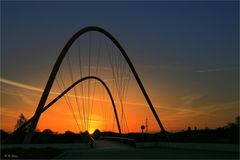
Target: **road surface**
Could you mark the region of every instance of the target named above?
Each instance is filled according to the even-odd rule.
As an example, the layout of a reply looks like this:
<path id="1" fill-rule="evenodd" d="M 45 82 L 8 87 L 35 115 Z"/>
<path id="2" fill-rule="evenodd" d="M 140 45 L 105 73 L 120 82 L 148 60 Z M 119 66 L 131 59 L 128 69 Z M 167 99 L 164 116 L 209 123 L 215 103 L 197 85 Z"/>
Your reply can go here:
<path id="1" fill-rule="evenodd" d="M 235 152 L 212 151 L 185 149 L 161 148 L 137 148 L 128 145 L 110 141 L 103 140 L 99 140 L 95 142 L 94 147 L 93 149 L 87 148 L 67 150 L 64 153 L 57 157 L 57 159 L 204 159 L 208 158 L 213 159 L 238 159 L 239 157 L 239 153 Z"/>

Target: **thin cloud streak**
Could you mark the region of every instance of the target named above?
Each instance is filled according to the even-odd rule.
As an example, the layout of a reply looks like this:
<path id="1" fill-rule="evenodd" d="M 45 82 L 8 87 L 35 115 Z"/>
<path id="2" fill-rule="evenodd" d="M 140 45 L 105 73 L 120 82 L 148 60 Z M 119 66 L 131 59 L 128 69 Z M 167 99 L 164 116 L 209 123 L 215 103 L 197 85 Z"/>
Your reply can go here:
<path id="1" fill-rule="evenodd" d="M 195 72 L 201 73 L 212 72 L 216 72 L 225 71 L 227 69 L 219 68 L 214 68 L 216 69 L 211 69 L 199 70 Z"/>
<path id="2" fill-rule="evenodd" d="M 40 88 L 26 84 L 10 80 L 4 78 L 0 78 L 0 82 L 6 84 L 16 87 L 18 87 L 24 89 L 30 90 L 32 91 L 43 92 L 44 90 Z M 110 79 L 102 80 L 105 82 L 111 81 L 120 80 L 120 78 L 116 78 L 114 79 Z M 58 95 L 62 93 L 56 92 L 51 91 L 50 94 L 55 94 L 55 95 L 57 94 Z M 125 78 L 121 78 L 123 79 L 127 79 L 130 77 L 123 77 Z M 94 83 L 96 82 L 91 82 Z M 73 96 L 75 95 L 70 95 Z"/>
<path id="3" fill-rule="evenodd" d="M 6 84 L 17 87 L 27 89 L 32 91 L 43 92 L 43 89 L 32 86 L 25 84 L 10 80 L 4 78 L 0 78 L 0 82 Z"/>
<path id="4" fill-rule="evenodd" d="M 205 112 L 202 112 L 190 109 L 181 108 L 177 107 L 161 106 L 157 104 L 154 104 L 155 108 L 157 109 L 172 110 L 176 111 L 181 112 L 192 114 L 193 113 L 199 115 L 201 115 L 212 116 L 212 115 Z M 0 82 L 6 84 L 17 87 L 33 91 L 42 92 L 43 92 L 43 89 L 33 86 L 25 84 L 10 80 L 2 78 L 0 78 Z M 97 98 L 85 97 L 81 96 L 77 96 L 77 98 L 84 99 L 89 99 L 97 101 L 106 102 L 111 102 L 110 100 L 106 100 Z M 143 106 L 147 106 L 147 104 L 145 103 L 131 102 L 127 102 L 124 104 L 129 105 L 134 105 Z M 50 92 L 50 94 L 58 95 L 61 93 L 55 92 Z M 103 80 L 106 81 L 112 81 L 116 79 L 106 79 L 108 80 Z M 75 95 L 74 95 L 66 95 L 64 96 L 75 97 Z M 118 102 L 115 103 L 118 104 Z"/>
<path id="5" fill-rule="evenodd" d="M 44 90 L 40 88 L 26 84 L 25 84 L 18 82 L 10 80 L 4 78 L 0 78 L 0 82 L 5 84 L 20 88 L 25 89 L 30 91 L 41 92 L 41 94 Z M 87 99 L 103 102 L 107 102 L 111 103 L 111 101 L 109 100 L 105 100 L 97 98 L 93 98 L 84 96 L 78 96 L 70 94 L 65 94 L 65 96 L 70 97 L 82 99 Z M 1 88 L 1 93 L 7 94 L 15 96 L 19 96 L 24 99 L 25 98 L 21 96 L 19 92 L 4 91 L 3 92 Z M 120 79 L 121 78 L 116 78 L 114 79 L 109 79 L 103 80 L 104 82 L 113 81 Z M 59 95 L 62 93 L 58 92 L 50 91 L 50 94 L 53 95 Z M 49 97 L 49 99 L 51 99 L 53 100 L 54 98 Z M 130 78 L 128 77 L 124 77 L 124 79 Z M 96 82 L 92 82 L 90 83 L 94 83 Z M 118 102 L 115 103 L 118 104 Z"/>

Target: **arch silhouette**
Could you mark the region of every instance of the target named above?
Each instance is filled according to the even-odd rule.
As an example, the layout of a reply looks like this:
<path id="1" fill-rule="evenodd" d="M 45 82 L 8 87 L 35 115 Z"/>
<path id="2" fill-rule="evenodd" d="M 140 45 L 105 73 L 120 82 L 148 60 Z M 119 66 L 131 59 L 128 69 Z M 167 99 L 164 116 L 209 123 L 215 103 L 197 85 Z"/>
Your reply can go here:
<path id="1" fill-rule="evenodd" d="M 29 131 L 24 140 L 24 143 L 30 143 L 32 136 L 37 124 L 48 96 L 56 76 L 59 69 L 63 60 L 69 49 L 78 37 L 86 33 L 91 31 L 95 31 L 103 34 L 111 40 L 116 46 L 120 51 L 123 56 L 127 62 L 139 86 L 151 110 L 157 122 L 163 133 L 165 133 L 166 137 L 168 138 L 168 137 L 162 124 L 159 118 L 145 89 L 134 67 L 127 54 L 120 44 L 110 33 L 103 29 L 99 27 L 95 26 L 90 26 L 82 29 L 75 33 L 68 41 L 65 45 L 55 63 L 48 80 L 43 93 L 33 117 L 32 124 L 31 122 Z"/>
<path id="2" fill-rule="evenodd" d="M 48 108 L 49 108 L 62 97 L 74 87 L 78 84 L 86 80 L 90 79 L 94 79 L 98 81 L 103 85 L 107 92 L 111 101 L 115 116 L 117 122 L 118 128 L 119 133 L 121 134 L 121 129 L 119 121 L 117 112 L 115 103 L 112 95 L 108 87 L 104 81 L 98 77 L 94 76 L 89 76 L 82 78 L 78 80 L 71 85 L 66 89 L 59 95 L 46 105 L 43 109 L 41 113 L 45 112 Z M 33 117 L 31 118 L 17 129 L 15 132 L 17 132 L 21 130 L 31 122 L 33 121 Z"/>

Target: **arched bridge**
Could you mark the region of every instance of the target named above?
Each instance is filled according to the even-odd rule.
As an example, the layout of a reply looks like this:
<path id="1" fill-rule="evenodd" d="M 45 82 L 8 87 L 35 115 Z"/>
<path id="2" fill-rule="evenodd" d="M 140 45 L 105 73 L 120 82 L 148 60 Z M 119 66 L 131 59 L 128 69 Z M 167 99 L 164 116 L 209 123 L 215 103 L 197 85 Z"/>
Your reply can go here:
<path id="1" fill-rule="evenodd" d="M 125 51 L 118 41 L 115 39 L 113 35 L 108 32 L 104 29 L 96 26 L 90 26 L 82 29 L 75 33 L 67 42 L 63 48 L 55 63 L 48 80 L 43 93 L 39 102 L 36 110 L 34 116 L 29 120 L 31 121 L 30 125 L 30 129 L 25 138 L 24 143 L 30 143 L 31 140 L 35 129 L 41 115 L 45 110 L 51 106 L 51 104 L 45 105 L 46 102 L 55 79 L 63 60 L 71 47 L 76 40 L 82 35 L 88 32 L 92 32 L 93 31 L 98 32 L 104 35 L 112 41 L 113 43 L 118 49 L 124 58 L 128 65 L 141 91 L 145 98 L 147 103 L 153 114 L 162 132 L 165 133 L 166 137 L 167 137 L 164 127 L 161 122 L 158 116 L 148 95 L 130 59 Z M 56 102 L 57 100 L 72 88 L 78 83 L 87 79 L 95 79 L 102 83 L 105 88 L 107 91 L 111 99 L 117 123 L 118 123 L 118 129 L 121 134 L 121 129 L 119 123 L 117 112 L 111 93 L 107 86 L 101 79 L 97 77 L 92 76 L 90 77 L 85 77 L 74 83 L 67 89 L 56 98 L 52 103 Z"/>

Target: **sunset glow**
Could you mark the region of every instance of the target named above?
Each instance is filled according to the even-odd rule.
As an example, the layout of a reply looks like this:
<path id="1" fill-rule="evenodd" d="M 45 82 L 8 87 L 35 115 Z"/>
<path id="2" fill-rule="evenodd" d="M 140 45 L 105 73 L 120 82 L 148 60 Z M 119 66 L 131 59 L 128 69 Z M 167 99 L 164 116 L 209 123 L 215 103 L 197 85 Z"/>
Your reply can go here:
<path id="1" fill-rule="evenodd" d="M 171 132 L 185 130 L 189 127 L 206 128 L 215 128 L 234 121 L 235 117 L 239 115 L 239 29 L 236 5 L 209 5 L 203 1 L 199 4 L 183 2 L 181 6 L 165 2 L 148 3 L 144 2 L 136 4 L 129 2 L 103 2 L 104 5 L 91 2 L 63 2 L 55 6 L 54 13 L 48 2 L 38 2 L 34 3 L 2 2 L 2 28 L 1 75 L 0 79 L 1 87 L 1 128 L 9 132 L 13 132 L 18 117 L 22 112 L 29 120 L 34 114 L 52 69 L 62 49 L 71 36 L 82 28 L 92 24 L 100 26 L 108 31 L 116 38 L 126 51 L 160 119 L 167 131 Z M 148 132 L 153 133 L 161 131 L 158 124 L 126 60 L 113 42 L 103 34 L 93 31 L 82 35 L 73 43 L 63 60 L 48 96 L 45 106 L 75 82 L 80 79 L 87 76 L 96 76 L 106 83 L 115 102 L 122 133 L 141 132 L 140 125 L 146 125 L 147 118 Z M 37 125 L 38 130 L 50 129 L 54 132 L 63 133 L 70 130 L 76 133 L 87 131 L 92 134 L 96 130 L 118 132 L 116 119 L 110 97 L 103 85 L 96 80 L 87 80 L 77 85 L 67 93 L 42 114 Z M 89 10 L 94 10 L 94 13 L 89 13 Z M 65 20 L 64 25 L 61 20 Z"/>

